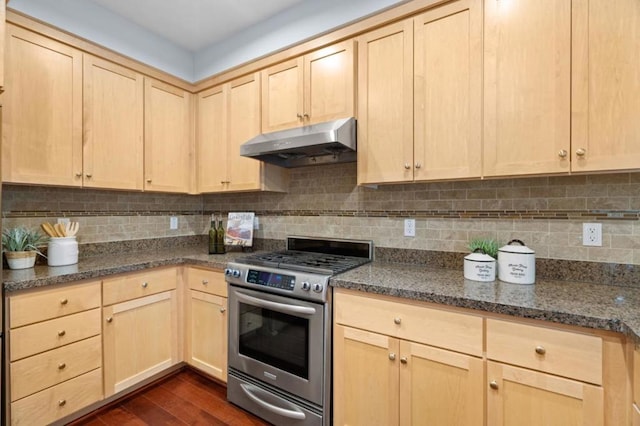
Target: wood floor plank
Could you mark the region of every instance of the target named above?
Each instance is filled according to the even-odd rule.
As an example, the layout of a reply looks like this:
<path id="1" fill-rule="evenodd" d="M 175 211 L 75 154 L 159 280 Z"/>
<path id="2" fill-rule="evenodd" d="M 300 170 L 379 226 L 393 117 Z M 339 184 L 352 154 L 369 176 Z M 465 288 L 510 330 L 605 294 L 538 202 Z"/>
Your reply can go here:
<path id="1" fill-rule="evenodd" d="M 188 424 L 172 415 L 148 398 L 146 396 L 148 391 L 126 401 L 121 405 L 147 424 L 152 425 L 183 426 Z"/>
<path id="2" fill-rule="evenodd" d="M 163 386 L 158 386 L 145 393 L 145 396 L 150 399 L 156 404 L 177 418 L 190 425 L 201 425 L 226 426 L 227 423 L 216 417 L 215 413 L 211 413 L 201 409 L 183 398 L 177 397 Z M 169 382 L 168 386 L 172 385 Z"/>
<path id="3" fill-rule="evenodd" d="M 149 426 L 145 422 L 127 410 L 120 406 L 117 406 L 105 412 L 99 416 L 100 420 L 104 422 L 108 426 Z"/>

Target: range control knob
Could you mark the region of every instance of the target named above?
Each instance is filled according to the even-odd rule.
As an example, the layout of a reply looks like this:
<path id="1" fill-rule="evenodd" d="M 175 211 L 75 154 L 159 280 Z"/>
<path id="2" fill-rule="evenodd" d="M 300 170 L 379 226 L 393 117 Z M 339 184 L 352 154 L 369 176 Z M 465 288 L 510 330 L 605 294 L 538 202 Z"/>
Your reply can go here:
<path id="1" fill-rule="evenodd" d="M 231 276 L 232 272 L 233 271 L 229 268 L 225 268 L 224 272 L 225 276 Z"/>
<path id="2" fill-rule="evenodd" d="M 235 268 L 232 272 L 232 276 L 235 278 L 241 277 L 240 276 L 241 274 L 239 270 L 235 270 Z"/>
<path id="3" fill-rule="evenodd" d="M 240 277 L 240 271 L 236 269 L 225 268 L 225 276 L 228 276 L 236 278 Z"/>
<path id="4" fill-rule="evenodd" d="M 309 291 L 311 287 L 310 283 L 306 281 L 303 281 L 301 284 L 301 286 L 302 290 L 307 291 Z"/>
<path id="5" fill-rule="evenodd" d="M 314 292 L 315 292 L 319 293 L 323 291 L 323 285 L 318 283 L 314 284 L 313 284 L 312 288 Z"/>

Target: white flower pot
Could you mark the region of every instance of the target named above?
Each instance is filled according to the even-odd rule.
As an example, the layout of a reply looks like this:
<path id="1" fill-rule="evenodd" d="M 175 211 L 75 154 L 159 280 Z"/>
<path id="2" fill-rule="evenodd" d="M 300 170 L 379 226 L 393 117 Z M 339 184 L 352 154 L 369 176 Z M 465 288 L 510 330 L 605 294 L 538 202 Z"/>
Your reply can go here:
<path id="1" fill-rule="evenodd" d="M 34 251 L 18 251 L 16 252 L 5 252 L 6 259 L 10 269 L 25 269 L 33 267 L 35 263 L 37 253 Z"/>

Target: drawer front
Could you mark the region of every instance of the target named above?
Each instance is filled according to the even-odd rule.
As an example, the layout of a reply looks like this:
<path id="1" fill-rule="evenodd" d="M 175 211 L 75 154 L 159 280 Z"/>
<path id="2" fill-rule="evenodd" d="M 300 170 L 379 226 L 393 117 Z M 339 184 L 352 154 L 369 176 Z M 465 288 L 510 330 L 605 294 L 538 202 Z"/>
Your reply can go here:
<path id="1" fill-rule="evenodd" d="M 185 269 L 187 282 L 190 289 L 216 295 L 223 297 L 227 297 L 227 284 L 225 280 L 224 275 L 222 272 L 197 268 L 189 267 Z"/>
<path id="2" fill-rule="evenodd" d="M 102 357 L 101 336 L 97 336 L 11 363 L 10 367 L 11 389 L 11 401 L 17 400 L 67 380 L 81 375 L 87 372 L 101 367 Z"/>
<path id="3" fill-rule="evenodd" d="M 100 294 L 100 281 L 83 283 L 48 289 L 43 289 L 9 296 L 9 327 L 13 328 L 37 322 L 67 315 L 99 307 L 101 303 Z"/>
<path id="4" fill-rule="evenodd" d="M 600 385 L 602 384 L 603 355 L 603 345 L 601 337 L 522 324 L 499 320 L 487 319 L 487 357 L 490 359 Z"/>
<path id="5" fill-rule="evenodd" d="M 177 268 L 162 268 L 129 274 L 103 280 L 103 303 L 105 306 L 154 294 L 170 290 L 176 288 L 177 278 Z"/>
<path id="6" fill-rule="evenodd" d="M 101 330 L 101 318 L 100 307 L 91 310 L 22 327 L 10 330 L 10 360 L 13 361 L 62 346 L 100 334 Z"/>
<path id="7" fill-rule="evenodd" d="M 90 372 L 17 401 L 11 403 L 11 425 L 44 425 L 71 414 L 103 398 L 102 387 L 102 369 L 97 369 Z"/>
<path id="8" fill-rule="evenodd" d="M 483 321 L 482 317 L 443 310 L 368 296 L 361 296 L 337 290 L 334 299 L 335 319 L 338 323 L 391 336 L 478 356 L 482 356 L 483 348 Z"/>

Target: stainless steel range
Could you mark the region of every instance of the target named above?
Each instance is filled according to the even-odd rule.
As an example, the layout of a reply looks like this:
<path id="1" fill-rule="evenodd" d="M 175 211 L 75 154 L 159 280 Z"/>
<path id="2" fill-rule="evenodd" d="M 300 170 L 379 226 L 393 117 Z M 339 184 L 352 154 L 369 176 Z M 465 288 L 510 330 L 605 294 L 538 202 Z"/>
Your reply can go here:
<path id="1" fill-rule="evenodd" d="M 286 251 L 250 255 L 228 264 L 225 273 L 229 288 L 229 366 L 227 396 L 230 401 L 276 425 L 331 425 L 332 317 L 330 277 L 369 262 L 374 254 L 372 241 L 362 241 L 300 237 L 288 237 Z"/>

